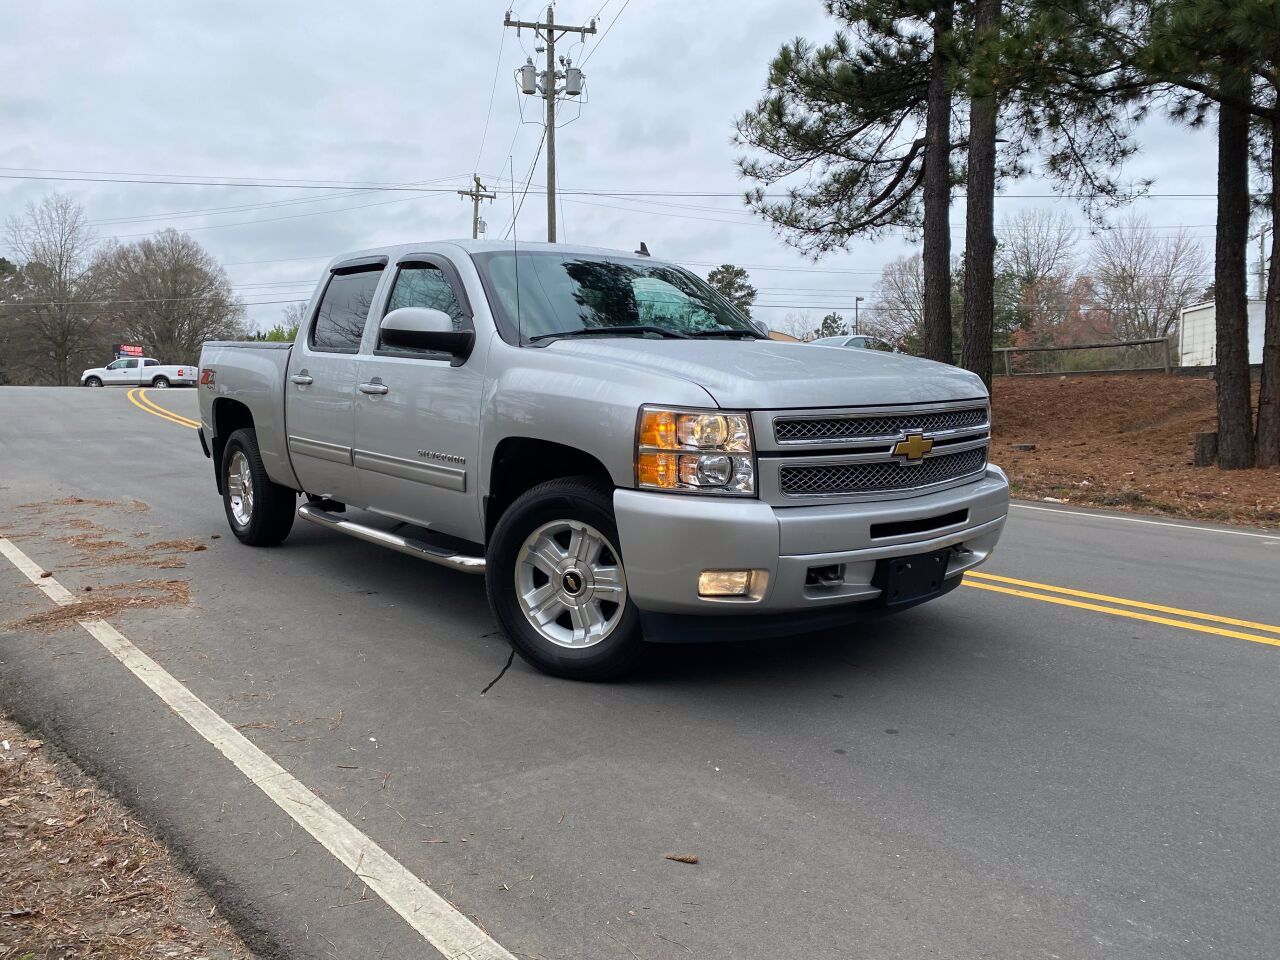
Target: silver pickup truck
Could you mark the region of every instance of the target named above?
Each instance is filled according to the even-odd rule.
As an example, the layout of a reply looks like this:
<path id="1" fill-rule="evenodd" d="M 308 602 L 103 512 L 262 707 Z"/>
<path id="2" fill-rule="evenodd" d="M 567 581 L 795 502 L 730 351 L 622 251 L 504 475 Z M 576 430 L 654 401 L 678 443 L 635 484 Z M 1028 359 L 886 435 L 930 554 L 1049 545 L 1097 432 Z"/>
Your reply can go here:
<path id="1" fill-rule="evenodd" d="M 461 241 L 422 243 L 362 251 L 332 261 L 319 280 L 295 344 L 209 342 L 200 360 L 200 433 L 233 533 L 248 545 L 279 544 L 296 517 L 463 572 L 484 574 L 494 614 L 518 653 L 546 672 L 583 679 L 613 678 L 629 670 L 649 642 L 784 635 L 839 625 L 939 597 L 990 555 L 1005 523 L 1009 497 L 1007 479 L 989 460 L 989 397 L 980 379 L 957 368 L 896 354 L 775 341 L 690 272 L 646 255 L 562 245 Z"/>

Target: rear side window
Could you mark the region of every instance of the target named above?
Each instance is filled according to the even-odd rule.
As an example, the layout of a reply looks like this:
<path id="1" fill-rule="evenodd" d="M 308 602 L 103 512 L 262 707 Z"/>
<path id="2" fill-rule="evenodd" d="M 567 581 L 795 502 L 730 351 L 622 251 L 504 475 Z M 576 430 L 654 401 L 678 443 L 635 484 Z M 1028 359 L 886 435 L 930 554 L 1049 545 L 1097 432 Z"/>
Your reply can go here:
<path id="1" fill-rule="evenodd" d="M 158 360 L 152 359 L 147 359 L 143 361 L 143 365 L 147 367 L 158 366 Z"/>
<path id="2" fill-rule="evenodd" d="M 358 351 L 367 319 L 381 274 L 381 268 L 338 274 L 332 276 L 323 296 L 311 329 L 309 343 L 312 348 L 319 351 L 353 353 Z"/>
<path id="3" fill-rule="evenodd" d="M 448 314 L 453 321 L 454 330 L 459 331 L 470 328 L 469 319 L 447 277 L 441 269 L 431 264 L 415 264 L 403 265 L 398 272 L 387 304 L 386 313 L 405 307 L 436 309 Z M 380 353 L 434 359 L 452 359 L 448 353 L 425 352 L 385 345 L 379 342 L 378 349 Z"/>

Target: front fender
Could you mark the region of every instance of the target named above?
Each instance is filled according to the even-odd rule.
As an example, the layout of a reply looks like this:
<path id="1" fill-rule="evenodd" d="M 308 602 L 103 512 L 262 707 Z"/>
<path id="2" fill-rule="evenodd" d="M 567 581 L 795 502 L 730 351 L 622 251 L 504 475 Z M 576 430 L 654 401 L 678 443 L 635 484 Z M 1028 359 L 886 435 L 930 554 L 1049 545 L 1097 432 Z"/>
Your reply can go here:
<path id="1" fill-rule="evenodd" d="M 584 362 L 582 357 L 559 354 L 553 348 L 514 347 L 496 338 L 489 359 L 489 377 L 482 406 L 480 483 L 482 495 L 488 495 L 494 452 L 501 440 L 514 437 L 542 440 L 567 446 L 588 454 L 604 465 L 616 487 L 634 486 L 634 446 L 637 411 L 644 404 L 701 407 L 717 407 L 708 392 L 696 383 L 676 377 L 656 377 L 651 373 L 613 364 Z"/>

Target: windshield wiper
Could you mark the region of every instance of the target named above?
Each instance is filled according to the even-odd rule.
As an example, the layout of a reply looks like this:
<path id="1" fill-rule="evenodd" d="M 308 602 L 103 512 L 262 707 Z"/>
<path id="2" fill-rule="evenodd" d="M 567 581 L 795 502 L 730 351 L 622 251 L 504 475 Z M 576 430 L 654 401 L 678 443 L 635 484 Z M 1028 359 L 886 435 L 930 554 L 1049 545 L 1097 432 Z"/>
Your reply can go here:
<path id="1" fill-rule="evenodd" d="M 689 335 L 695 338 L 712 337 L 745 337 L 753 339 L 765 339 L 758 332 L 751 330 L 736 328 L 728 328 L 724 329 L 718 329 L 699 331 Z"/>
<path id="2" fill-rule="evenodd" d="M 621 325 L 604 327 L 584 328 L 535 335 L 527 338 L 528 342 L 535 342 L 547 339 L 566 337 L 609 335 L 622 335 L 652 333 L 668 338 L 689 339 L 688 335 L 665 328 L 651 325 Z"/>

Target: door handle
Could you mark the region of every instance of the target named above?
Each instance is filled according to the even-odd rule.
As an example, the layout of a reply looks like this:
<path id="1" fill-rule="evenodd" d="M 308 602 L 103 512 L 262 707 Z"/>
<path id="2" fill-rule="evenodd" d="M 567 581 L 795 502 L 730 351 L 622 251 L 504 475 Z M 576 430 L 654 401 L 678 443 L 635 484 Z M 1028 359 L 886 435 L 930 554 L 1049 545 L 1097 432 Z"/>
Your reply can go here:
<path id="1" fill-rule="evenodd" d="M 310 375 L 300 373 L 290 377 L 291 382 L 298 385 L 311 385 L 314 381 Z"/>
<path id="2" fill-rule="evenodd" d="M 389 391 L 389 387 L 385 384 L 377 380 L 366 383 L 361 383 L 358 388 L 361 393 L 368 395 L 386 395 Z"/>

